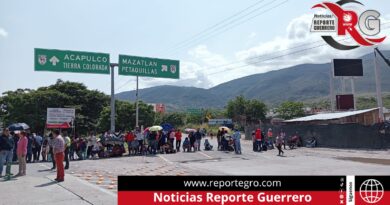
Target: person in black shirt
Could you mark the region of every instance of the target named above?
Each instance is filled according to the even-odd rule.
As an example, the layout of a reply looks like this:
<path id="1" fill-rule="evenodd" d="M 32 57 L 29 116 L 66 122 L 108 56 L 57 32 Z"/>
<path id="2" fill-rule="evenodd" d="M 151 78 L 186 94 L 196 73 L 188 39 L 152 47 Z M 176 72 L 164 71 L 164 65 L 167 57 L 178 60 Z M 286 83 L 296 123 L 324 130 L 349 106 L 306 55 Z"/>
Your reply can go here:
<path id="1" fill-rule="evenodd" d="M 3 166 L 5 161 L 6 165 L 6 175 L 7 179 L 10 179 L 11 173 L 11 167 L 13 154 L 13 150 L 14 144 L 12 136 L 10 134 L 8 129 L 6 128 L 0 137 L 0 176 L 1 178 L 3 171 Z"/>

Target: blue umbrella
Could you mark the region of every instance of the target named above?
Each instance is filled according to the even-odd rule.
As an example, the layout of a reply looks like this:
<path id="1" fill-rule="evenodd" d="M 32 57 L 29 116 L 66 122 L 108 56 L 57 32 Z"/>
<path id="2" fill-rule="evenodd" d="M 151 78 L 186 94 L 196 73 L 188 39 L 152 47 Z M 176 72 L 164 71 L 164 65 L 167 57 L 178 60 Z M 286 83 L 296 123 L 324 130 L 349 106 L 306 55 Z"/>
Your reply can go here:
<path id="1" fill-rule="evenodd" d="M 15 123 L 13 124 L 12 124 L 7 128 L 11 131 L 18 131 L 27 130 L 31 128 L 25 123 Z"/>
<path id="2" fill-rule="evenodd" d="M 165 123 L 160 126 L 162 127 L 164 131 L 170 131 L 174 128 L 171 124 L 167 123 Z"/>

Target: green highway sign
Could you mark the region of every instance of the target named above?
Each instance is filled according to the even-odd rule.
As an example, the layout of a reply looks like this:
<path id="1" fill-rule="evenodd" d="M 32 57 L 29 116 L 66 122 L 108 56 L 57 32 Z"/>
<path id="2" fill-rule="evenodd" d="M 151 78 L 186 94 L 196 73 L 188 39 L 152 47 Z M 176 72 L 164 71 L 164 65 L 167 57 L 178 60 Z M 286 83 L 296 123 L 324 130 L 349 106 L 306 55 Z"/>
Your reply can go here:
<path id="1" fill-rule="evenodd" d="M 188 108 L 187 111 L 188 113 L 193 114 L 202 114 L 202 111 L 204 110 L 197 108 Z"/>
<path id="2" fill-rule="evenodd" d="M 119 55 L 119 75 L 143 76 L 149 77 L 162 78 L 168 78 L 179 79 L 180 75 L 180 62 L 177 60 L 159 59 L 155 58 L 139 57 L 135 56 Z"/>
<path id="3" fill-rule="evenodd" d="M 110 74 L 110 63 L 109 54 L 101 53 L 88 52 L 72 51 L 61 50 L 47 49 L 35 48 L 34 62 L 35 66 L 35 71 L 42 71 L 65 72 L 92 73 L 103 74 Z"/>

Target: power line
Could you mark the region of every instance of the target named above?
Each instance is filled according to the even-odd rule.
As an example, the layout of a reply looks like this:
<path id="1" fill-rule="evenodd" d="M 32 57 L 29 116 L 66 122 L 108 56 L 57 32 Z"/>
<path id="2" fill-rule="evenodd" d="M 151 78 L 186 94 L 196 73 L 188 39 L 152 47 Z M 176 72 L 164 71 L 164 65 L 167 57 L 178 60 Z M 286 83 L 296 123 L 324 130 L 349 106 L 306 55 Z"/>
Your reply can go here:
<path id="1" fill-rule="evenodd" d="M 310 43 L 290 48 L 275 52 L 262 55 L 245 59 L 246 60 L 237 61 L 223 65 L 220 66 L 208 67 L 207 70 L 210 70 L 210 68 L 226 67 L 232 65 L 236 64 L 240 62 L 244 62 L 248 60 L 259 59 L 263 58 L 261 57 L 269 56 L 274 54 L 283 52 L 289 50 L 293 50 L 293 49 L 306 46 L 306 45 L 315 44 L 322 41 L 323 40 L 321 40 Z M 323 46 L 327 45 L 329 45 L 325 43 L 318 46 L 312 47 L 307 49 L 299 50 L 298 51 L 279 56 L 275 57 L 274 57 L 260 61 L 253 62 L 254 64 L 258 64 L 259 63 L 264 62 L 282 57 L 289 55 L 291 55 L 309 50 Z M 207 75 L 212 75 L 216 73 L 224 72 L 227 70 L 226 69 L 224 70 L 209 74 Z M 347 38 L 341 39 L 341 41 L 345 41 L 350 39 L 353 37 L 349 37 Z M 251 65 L 242 65 L 234 68 L 239 68 L 249 66 Z M 382 26 L 390 23 L 390 22 L 385 23 L 381 24 Z M 386 28 L 381 30 L 386 30 L 390 28 L 390 27 L 388 27 Z"/>
<path id="2" fill-rule="evenodd" d="M 314 49 L 320 47 L 327 45 L 328 44 L 323 44 L 316 46 L 300 50 L 285 54 L 274 57 L 269 58 L 264 60 L 254 62 L 254 64 L 256 64 L 273 60 L 283 57 L 296 54 L 299 53 Z M 214 72 L 207 75 L 214 75 L 219 73 L 224 72 L 227 70 L 233 70 L 244 67 L 253 66 L 249 64 L 248 64 L 240 66 L 236 67 L 235 67 L 221 71 Z"/>
<path id="3" fill-rule="evenodd" d="M 188 44 L 192 44 L 192 41 L 198 41 L 205 37 L 206 36 L 215 32 L 219 30 L 224 28 L 224 27 L 228 26 L 233 23 L 261 9 L 277 1 L 278 0 L 273 0 L 275 1 L 271 1 L 262 6 L 255 9 L 248 13 L 243 16 L 240 17 L 236 19 L 234 19 L 226 23 L 221 25 L 222 26 L 218 26 L 210 31 L 205 33 L 202 37 L 202 35 L 197 36 L 196 38 L 192 40 L 187 42 L 180 46 L 169 50 L 169 51 L 172 50 L 179 49 L 184 46 L 184 49 Z"/>
<path id="4" fill-rule="evenodd" d="M 274 53 L 266 53 L 261 55 L 249 57 L 243 60 L 233 61 L 222 65 L 207 67 L 207 70 L 218 68 L 225 67 L 240 63 L 245 62 L 252 60 L 261 58 L 263 57 L 272 55 Z M 278 51 L 276 52 L 283 52 L 291 50 L 298 48 L 303 47 L 314 44 L 321 42 L 323 42 L 323 40 L 319 40 L 314 42 L 302 44 L 298 46 L 296 46 L 289 48 Z"/>
<path id="5" fill-rule="evenodd" d="M 216 32 L 217 30 L 225 28 L 235 22 L 239 21 L 239 22 L 235 24 L 234 24 L 221 32 L 217 33 L 214 33 L 214 35 L 208 37 L 207 39 L 208 39 L 223 32 L 225 32 L 254 18 L 261 15 L 266 13 L 288 2 L 290 0 L 286 0 L 270 8 L 263 11 L 262 12 L 248 18 L 243 21 L 238 20 L 242 19 L 267 6 L 272 4 L 273 3 L 279 1 L 277 0 L 268 2 L 268 3 L 263 5 L 260 7 L 256 8 L 248 13 L 244 15 L 240 16 L 241 14 L 247 11 L 265 1 L 266 0 L 262 0 L 255 3 L 227 18 L 223 20 L 212 26 L 205 29 L 192 37 L 191 40 L 195 37 L 196 39 L 196 37 L 210 29 L 216 28 L 217 26 Z M 122 88 L 128 84 L 131 80 L 128 80 L 127 82 L 115 89 L 116 91 Z M 237 17 L 235 16 L 239 16 L 239 17 L 235 19 L 232 18 Z M 178 44 L 183 44 L 184 41 L 183 41 Z M 226 22 L 231 19 L 233 20 Z M 188 43 L 187 48 L 189 44 Z"/>
<path id="6" fill-rule="evenodd" d="M 287 56 L 292 55 L 296 55 L 294 54 L 300 53 L 318 48 L 324 46 L 329 45 L 325 43 L 323 44 L 312 47 L 307 48 L 289 53 L 277 56 L 262 60 L 254 62 L 252 63 L 257 64 L 273 60 Z M 238 66 L 227 69 L 224 70 L 211 73 L 206 74 L 209 75 L 213 75 L 224 72 L 228 71 L 233 70 L 244 67 L 253 66 L 249 64 L 245 64 L 247 65 Z M 343 41 L 351 39 L 351 37 L 349 37 L 347 38 L 340 40 Z M 390 27 L 388 27 L 381 30 L 386 30 L 390 28 Z M 389 24 L 390 22 L 382 24 L 382 25 Z M 184 80 L 186 80 L 185 78 Z"/>
<path id="7" fill-rule="evenodd" d="M 296 55 L 294 54 L 300 53 L 311 50 L 328 45 L 328 44 L 325 43 L 323 44 L 311 47 L 285 54 L 265 59 L 258 61 L 252 63 L 256 64 L 261 63 L 273 60 L 287 56 L 292 55 Z M 255 59 L 270 55 L 279 53 L 301 47 L 303 47 L 310 44 L 314 44 L 319 42 L 323 40 L 321 40 L 310 43 L 301 45 L 287 49 L 284 50 L 266 54 L 259 56 L 248 58 L 251 59 Z M 247 65 L 243 65 L 234 67 L 220 71 L 215 72 L 207 74 L 208 75 L 213 75 L 224 72 L 233 70 L 244 67 L 253 66 L 250 64 L 245 64 Z M 132 80 L 133 79 L 130 79 L 124 84 L 115 90 L 119 90 Z M 347 38 L 341 39 L 341 41 L 345 41 L 350 39 L 353 37 L 349 37 Z M 224 67 L 228 66 L 231 65 L 238 64 L 236 63 L 232 63 L 230 64 L 225 64 Z M 385 25 L 390 23 L 390 22 L 387 22 L 380 25 Z M 222 67 L 224 66 L 217 66 L 215 67 L 209 67 L 211 68 Z M 390 27 L 388 27 L 381 30 L 386 30 L 390 28 Z M 192 78 L 190 78 L 186 78 L 182 80 L 188 80 Z M 248 59 L 241 61 L 244 62 Z M 238 62 L 240 61 L 235 61 Z"/>
<path id="8" fill-rule="evenodd" d="M 213 32 L 209 33 L 212 35 L 208 35 L 208 34 L 202 37 L 191 42 L 189 42 L 167 53 L 168 54 L 174 54 L 178 52 L 179 50 L 190 47 L 202 41 L 205 41 L 216 36 L 226 32 L 227 31 L 251 20 L 254 18 L 267 13 L 268 12 L 281 6 L 289 1 L 290 0 L 285 0 L 270 8 L 263 10 L 262 12 L 250 17 L 236 23 L 231 26 L 229 26 L 229 24 L 222 28 L 221 29 L 226 28 L 223 30 L 218 29 L 217 32 Z M 272 3 L 276 2 L 277 1 L 273 1 Z"/>
<path id="9" fill-rule="evenodd" d="M 233 15 L 226 18 L 221 21 L 220 21 L 213 25 L 206 28 L 199 32 L 187 39 L 175 44 L 173 48 L 175 48 L 178 46 L 182 45 L 182 44 L 187 42 L 190 41 L 198 36 L 204 34 L 202 33 L 206 33 L 211 29 L 215 29 L 213 28 L 217 27 L 227 21 L 235 17 L 240 15 L 241 14 L 254 7 L 265 1 L 266 0 L 260 0 L 253 4 L 238 12 L 234 14 Z M 170 49 L 166 49 L 167 51 L 172 50 Z"/>
<path id="10" fill-rule="evenodd" d="M 123 84 L 114 90 L 117 91 L 124 87 L 129 83 L 135 79 L 130 79 L 128 80 Z"/>

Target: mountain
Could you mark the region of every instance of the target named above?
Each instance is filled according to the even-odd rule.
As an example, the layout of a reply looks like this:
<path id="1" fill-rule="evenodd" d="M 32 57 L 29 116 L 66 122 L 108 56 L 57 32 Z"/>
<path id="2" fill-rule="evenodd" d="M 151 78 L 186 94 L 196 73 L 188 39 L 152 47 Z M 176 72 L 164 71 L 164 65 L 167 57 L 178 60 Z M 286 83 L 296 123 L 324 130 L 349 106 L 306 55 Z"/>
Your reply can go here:
<path id="1" fill-rule="evenodd" d="M 253 99 L 260 99 L 269 105 L 274 106 L 286 100 L 301 101 L 329 96 L 329 76 L 331 64 L 304 64 L 260 74 L 252 75 L 226 82 L 212 88 L 206 89 L 191 87 L 165 86 L 158 86 L 139 90 L 140 99 L 148 103 L 163 103 L 167 105 L 172 109 L 195 108 L 205 108 L 209 107 L 216 108 L 221 108 L 225 106 L 227 101 L 239 95 L 243 95 L 248 98 Z M 373 54 L 368 54 L 362 57 L 364 68 L 364 77 L 359 77 L 355 78 L 355 86 L 357 94 L 375 93 L 375 80 Z M 382 92 L 390 92 L 390 68 L 381 60 L 379 60 L 379 65 L 381 69 Z M 116 94 L 116 99 L 135 101 L 135 91 L 128 91 Z M 341 79 L 335 79 L 335 87 L 336 93 L 341 93 Z M 351 90 L 351 84 L 348 79 L 345 83 L 346 92 Z M 390 56 L 390 51 L 383 52 L 385 56 Z"/>
<path id="2" fill-rule="evenodd" d="M 218 96 L 213 94 L 209 90 L 200 88 L 190 87 L 166 86 L 157 86 L 153 87 L 139 90 L 139 96 L 142 101 L 149 103 L 161 103 L 166 104 L 169 108 L 174 110 L 186 108 L 194 108 L 211 107 L 216 108 L 225 106 L 226 101 Z M 128 91 L 116 94 L 116 99 L 125 100 L 135 101 L 135 91 Z"/>

